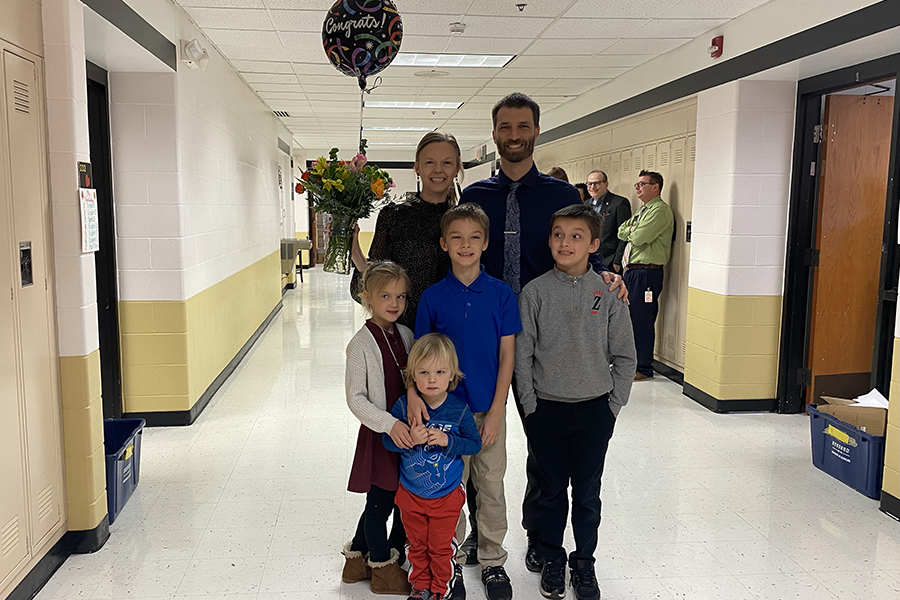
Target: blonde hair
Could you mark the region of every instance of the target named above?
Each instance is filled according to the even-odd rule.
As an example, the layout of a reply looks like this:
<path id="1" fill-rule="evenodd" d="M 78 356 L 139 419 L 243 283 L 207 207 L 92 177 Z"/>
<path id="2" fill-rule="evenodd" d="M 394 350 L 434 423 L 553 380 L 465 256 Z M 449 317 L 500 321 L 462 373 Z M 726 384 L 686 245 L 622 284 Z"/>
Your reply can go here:
<path id="1" fill-rule="evenodd" d="M 427 133 L 422 137 L 417 146 L 415 154 L 415 161 L 418 162 L 421 152 L 429 145 L 435 143 L 447 143 L 451 145 L 455 152 L 457 161 L 457 172 L 456 181 L 463 181 L 464 173 L 460 147 L 456 139 L 452 134 L 436 130 Z M 456 183 L 452 183 L 450 189 L 451 205 L 455 205 L 459 199 L 459 193 L 456 187 Z"/>
<path id="2" fill-rule="evenodd" d="M 464 376 L 460 369 L 454 344 L 449 337 L 439 333 L 429 333 L 418 339 L 414 344 L 408 356 L 406 371 L 406 389 L 415 385 L 415 375 L 420 367 L 431 360 L 435 360 L 448 365 L 451 373 L 451 379 L 447 391 L 453 391 L 458 383 Z"/>
<path id="3" fill-rule="evenodd" d="M 378 262 L 369 262 L 362 276 L 362 281 L 361 292 L 359 296 L 362 305 L 367 312 L 371 313 L 371 306 L 366 297 L 366 294 L 370 295 L 384 290 L 393 281 L 400 280 L 405 284 L 407 293 L 409 292 L 411 285 L 410 280 L 405 270 L 399 264 L 389 261 L 382 261 Z"/>

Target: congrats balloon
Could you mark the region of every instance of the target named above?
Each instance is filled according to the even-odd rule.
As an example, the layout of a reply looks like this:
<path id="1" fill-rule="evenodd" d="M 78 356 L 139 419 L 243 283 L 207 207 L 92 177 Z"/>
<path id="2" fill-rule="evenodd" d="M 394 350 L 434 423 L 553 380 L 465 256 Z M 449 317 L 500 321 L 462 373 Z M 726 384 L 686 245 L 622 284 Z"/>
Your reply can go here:
<path id="1" fill-rule="evenodd" d="M 331 63 L 342 73 L 357 78 L 361 89 L 366 88 L 366 77 L 380 72 L 390 64 L 399 51 L 402 38 L 402 20 L 392 0 L 337 0 L 329 11 L 323 24 L 322 36 L 324 49 Z"/>

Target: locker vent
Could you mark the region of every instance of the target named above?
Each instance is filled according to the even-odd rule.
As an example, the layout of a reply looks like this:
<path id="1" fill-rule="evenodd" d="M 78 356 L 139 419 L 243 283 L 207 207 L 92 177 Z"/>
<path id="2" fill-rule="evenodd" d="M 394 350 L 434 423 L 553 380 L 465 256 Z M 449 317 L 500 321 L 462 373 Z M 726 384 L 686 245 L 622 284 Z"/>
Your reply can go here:
<path id="1" fill-rule="evenodd" d="M 683 149 L 679 148 L 675 150 L 674 159 L 674 163 L 676 164 L 680 164 L 683 162 L 684 158 L 683 154 Z"/>
<path id="2" fill-rule="evenodd" d="M 692 146 L 690 149 L 690 162 L 695 162 L 696 151 L 696 147 Z"/>
<path id="3" fill-rule="evenodd" d="M 38 496 L 38 517 L 41 522 L 51 515 L 54 504 L 53 501 L 53 496 L 52 485 L 48 485 Z"/>
<path id="4" fill-rule="evenodd" d="M 30 108 L 29 87 L 27 83 L 16 80 L 13 80 L 13 86 L 14 106 L 16 111 L 28 114 L 30 113 Z"/>
<path id="5" fill-rule="evenodd" d="M 641 157 L 639 156 L 634 159 L 634 168 L 636 171 L 640 169 L 641 169 Z"/>
<path id="6" fill-rule="evenodd" d="M 283 118 L 289 118 L 291 115 L 286 111 L 276 110 L 272 112 L 277 116 Z"/>
<path id="7" fill-rule="evenodd" d="M 619 171 L 619 160 L 614 160 L 612 164 L 612 172 L 616 175 Z"/>
<path id="8" fill-rule="evenodd" d="M 2 556 L 6 556 L 8 554 L 19 545 L 20 541 L 19 533 L 20 529 L 18 519 L 18 515 L 15 515 L 3 528 L 0 532 L 0 548 L 2 548 Z"/>
<path id="9" fill-rule="evenodd" d="M 647 154 L 646 168 L 649 170 L 654 168 L 654 164 L 655 158 L 653 154 L 649 154 L 648 156 Z"/>
<path id="10" fill-rule="evenodd" d="M 629 158 L 625 158 L 623 162 L 623 172 L 627 173 L 628 172 L 630 171 L 630 160 Z"/>
<path id="11" fill-rule="evenodd" d="M 669 334 L 667 337 L 666 345 L 668 350 L 674 353 L 675 351 L 675 340 L 674 335 Z"/>
<path id="12" fill-rule="evenodd" d="M 659 165 L 660 167 L 664 167 L 668 165 L 668 150 L 664 150 L 660 152 L 660 161 Z"/>
<path id="13" fill-rule="evenodd" d="M 686 341 L 684 340 L 682 340 L 681 347 L 681 352 L 682 356 L 686 355 Z"/>

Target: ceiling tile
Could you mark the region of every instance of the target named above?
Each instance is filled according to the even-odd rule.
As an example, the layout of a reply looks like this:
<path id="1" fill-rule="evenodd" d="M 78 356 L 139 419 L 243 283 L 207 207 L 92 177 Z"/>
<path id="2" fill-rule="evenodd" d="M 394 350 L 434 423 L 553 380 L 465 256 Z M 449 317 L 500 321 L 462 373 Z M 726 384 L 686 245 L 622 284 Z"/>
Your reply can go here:
<path id="1" fill-rule="evenodd" d="M 672 8 L 660 14 L 660 18 L 687 18 L 691 19 L 712 18 L 732 19 L 738 16 L 769 1 L 770 0 L 683 0 L 673 4 Z"/>
<path id="2" fill-rule="evenodd" d="M 702 19 L 698 20 L 688 19 L 654 19 L 637 30 L 636 35 L 643 39 L 660 37 L 673 38 L 688 38 L 692 39 L 720 25 L 726 21 L 719 19 Z"/>
<path id="3" fill-rule="evenodd" d="M 629 0 L 625 3 L 621 0 L 580 0 L 565 13 L 565 17 L 592 18 L 598 18 L 608 15 L 613 15 L 617 18 L 652 18 L 658 16 L 674 4 L 679 4 L 678 0 Z"/>
<path id="4" fill-rule="evenodd" d="M 450 35 L 438 36 L 414 35 L 405 29 L 401 44 L 401 51 L 415 53 L 441 53 L 445 52 L 451 40 Z"/>
<path id="5" fill-rule="evenodd" d="M 244 73 L 243 78 L 250 84 L 264 83 L 277 84 L 297 84 L 298 80 L 297 76 L 293 74 L 267 73 Z"/>
<path id="6" fill-rule="evenodd" d="M 536 37 L 551 23 L 553 19 L 522 17 L 513 18 L 497 17 L 467 17 L 463 19 L 467 26 L 466 32 L 458 38 L 463 40 L 468 37 L 483 38 L 517 38 Z M 457 19 L 450 16 L 444 17 L 431 14 L 403 14 L 404 31 L 416 35 L 441 36 L 449 34 L 449 24 Z"/>
<path id="7" fill-rule="evenodd" d="M 501 55 L 516 55 L 522 53 L 531 42 L 533 38 L 506 38 L 484 37 L 473 37 L 466 35 L 464 36 L 451 36 L 449 45 L 444 52 L 449 53 L 455 53 Z"/>
<path id="8" fill-rule="evenodd" d="M 677 47 L 686 43 L 691 40 L 685 39 L 654 38 L 652 39 L 624 39 L 620 40 L 600 54 L 662 54 L 670 51 Z"/>
<path id="9" fill-rule="evenodd" d="M 257 10 L 242 8 L 188 8 L 187 11 L 204 31 L 211 29 L 258 30 L 274 31 L 274 27 L 266 10 L 261 9 Z"/>
<path id="10" fill-rule="evenodd" d="M 497 76 L 497 79 L 510 78 L 523 78 L 531 75 L 538 78 L 553 79 L 554 77 L 563 76 L 569 78 L 575 78 L 596 79 L 616 77 L 629 69 L 623 68 L 591 67 L 580 67 L 576 66 L 571 63 L 561 63 L 558 68 L 543 67 L 539 68 L 522 69 L 506 68 L 502 73 Z"/>
<path id="11" fill-rule="evenodd" d="M 265 47 L 259 48 L 247 46 L 239 46 L 223 44 L 216 42 L 219 51 L 231 60 L 246 60 L 265 61 L 286 62 L 290 62 L 290 53 L 284 47 Z"/>
<path id="12" fill-rule="evenodd" d="M 284 62 L 244 60 L 233 60 L 232 63 L 239 72 L 246 73 L 293 73 L 290 63 Z"/>
<path id="13" fill-rule="evenodd" d="M 538 39 L 529 47 L 524 51 L 524 55 L 536 55 L 540 56 L 549 55 L 591 55 L 602 51 L 610 47 L 616 43 L 617 39 Z"/>
<path id="14" fill-rule="evenodd" d="M 546 56 L 531 55 L 517 57 L 507 66 L 510 68 L 536 68 L 557 67 L 561 65 L 582 65 L 589 64 L 591 57 L 582 55 L 564 55 Z"/>
<path id="15" fill-rule="evenodd" d="M 274 10 L 270 12 L 276 28 L 280 31 L 311 32 L 315 32 L 321 34 L 326 11 L 320 10 L 313 11 L 305 10 Z"/>
<path id="16" fill-rule="evenodd" d="M 581 79 L 572 79 L 560 78 L 550 83 L 542 88 L 541 92 L 568 95 L 579 95 L 595 87 L 601 82 L 605 82 L 606 80 L 597 81 Z"/>
<path id="17" fill-rule="evenodd" d="M 343 76 L 333 65 L 317 63 L 316 64 L 295 62 L 291 64 L 294 73 L 305 76 L 312 75 L 339 75 Z"/>
<path id="18" fill-rule="evenodd" d="M 184 7 L 209 7 L 232 8 L 265 8 L 261 0 L 179 0 L 178 4 Z"/>
<path id="19" fill-rule="evenodd" d="M 303 87 L 298 83 L 289 84 L 279 83 L 251 83 L 251 88 L 258 92 L 289 92 L 303 94 Z"/>
<path id="20" fill-rule="evenodd" d="M 559 39 L 580 40 L 584 43 L 595 37 L 601 39 L 629 37 L 640 27 L 647 23 L 647 19 L 582 18 L 576 19 L 564 19 L 557 20 L 541 37 L 545 39 Z"/>
<path id="21" fill-rule="evenodd" d="M 284 9 L 307 10 L 320 10 L 322 14 L 323 18 L 332 3 L 331 0 L 324 2 L 321 0 L 263 0 L 265 5 L 271 9 Z"/>
<path id="22" fill-rule="evenodd" d="M 256 31 L 229 29 L 211 29 L 205 31 L 209 36 L 217 45 L 226 46 L 238 46 L 248 48 L 283 48 L 282 43 L 275 31 Z"/>
<path id="23" fill-rule="evenodd" d="M 533 17 L 556 17 L 562 15 L 567 7 L 571 4 L 571 0 L 544 0 L 527 2 L 524 11 L 519 11 L 515 4 L 525 0 L 508 1 L 486 0 L 474 0 L 466 13 L 468 15 L 502 16 L 508 18 Z"/>
<path id="24" fill-rule="evenodd" d="M 610 54 L 608 55 L 599 55 L 591 57 L 585 64 L 585 66 L 598 67 L 628 67 L 633 68 L 655 57 L 657 55 L 650 54 L 628 55 L 622 55 Z"/>

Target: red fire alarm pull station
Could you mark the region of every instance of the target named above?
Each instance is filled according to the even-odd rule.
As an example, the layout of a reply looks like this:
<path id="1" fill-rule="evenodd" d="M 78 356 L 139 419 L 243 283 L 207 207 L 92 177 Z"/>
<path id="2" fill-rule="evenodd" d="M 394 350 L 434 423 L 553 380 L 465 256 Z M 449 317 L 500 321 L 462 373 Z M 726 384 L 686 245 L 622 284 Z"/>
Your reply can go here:
<path id="1" fill-rule="evenodd" d="M 719 36 L 715 37 L 711 40 L 711 44 L 708 50 L 709 54 L 712 59 L 716 59 L 722 56 L 723 52 L 723 44 L 724 36 Z"/>

